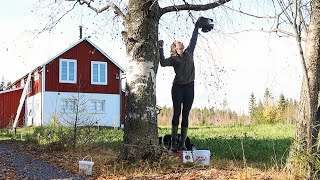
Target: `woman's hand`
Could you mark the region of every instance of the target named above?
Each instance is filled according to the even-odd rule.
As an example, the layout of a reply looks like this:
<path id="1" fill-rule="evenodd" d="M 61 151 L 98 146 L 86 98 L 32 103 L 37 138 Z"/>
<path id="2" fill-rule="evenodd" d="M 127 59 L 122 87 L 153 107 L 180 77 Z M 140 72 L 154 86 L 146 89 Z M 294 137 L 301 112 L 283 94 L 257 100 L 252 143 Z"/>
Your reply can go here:
<path id="1" fill-rule="evenodd" d="M 164 41 L 163 40 L 159 40 L 158 42 L 159 48 L 163 48 Z"/>

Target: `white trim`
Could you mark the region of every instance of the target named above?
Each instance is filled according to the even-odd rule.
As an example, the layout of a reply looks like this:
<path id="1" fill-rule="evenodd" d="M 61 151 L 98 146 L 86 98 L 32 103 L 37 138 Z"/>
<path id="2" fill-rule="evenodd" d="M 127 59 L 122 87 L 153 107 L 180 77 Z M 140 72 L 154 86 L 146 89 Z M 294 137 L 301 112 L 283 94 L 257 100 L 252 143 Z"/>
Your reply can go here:
<path id="1" fill-rule="evenodd" d="M 44 96 L 45 88 L 46 78 L 45 80 L 46 76 L 45 77 L 46 70 L 46 66 L 44 66 L 46 65 L 42 66 L 42 72 L 41 87 L 42 87 L 41 90 L 41 100 L 40 105 L 41 103 L 40 107 L 41 105 L 41 126 L 43 125 L 44 121 L 44 102 L 43 104 L 44 100 Z"/>
<path id="2" fill-rule="evenodd" d="M 0 91 L 0 94 L 2 94 L 14 91 L 19 90 L 25 88 L 23 87 L 17 87 L 19 88 L 10 89 L 2 91 Z"/>
<path id="3" fill-rule="evenodd" d="M 76 84 L 77 82 L 77 60 L 73 59 L 68 59 L 60 58 L 59 61 L 59 83 L 71 83 Z M 65 62 L 67 63 L 67 80 L 62 80 L 62 74 L 61 76 L 62 70 L 62 63 Z M 69 68 L 69 63 L 72 62 L 74 63 L 74 80 L 69 80 L 69 73 L 70 75 Z"/>
<path id="4" fill-rule="evenodd" d="M 26 98 L 28 85 L 31 80 L 31 75 L 32 71 L 28 73 L 28 76 L 26 81 L 26 85 L 24 87 L 22 94 L 20 98 L 19 105 L 17 109 L 15 118 L 13 123 L 12 128 L 16 128 L 16 126 L 18 122 L 19 117 L 24 103 L 25 103 L 25 100 Z"/>
<path id="5" fill-rule="evenodd" d="M 92 42 L 86 37 L 83 38 L 79 40 L 75 43 L 52 58 L 50 59 L 41 66 L 43 66 L 47 64 L 53 60 L 57 58 L 61 55 L 74 47 L 83 41 L 87 41 L 88 42 L 104 55 L 106 57 L 120 69 L 124 72 L 126 71 L 117 63 L 108 55 Z"/>
<path id="6" fill-rule="evenodd" d="M 108 83 L 108 66 L 107 62 L 99 61 L 91 61 L 91 84 L 96 85 L 107 85 Z M 98 64 L 98 82 L 94 82 L 93 79 L 93 66 L 94 64 Z M 103 64 L 105 65 L 105 82 L 101 82 L 100 71 L 100 65 Z"/>
<path id="7" fill-rule="evenodd" d="M 117 63 L 108 55 L 97 46 L 87 38 L 85 38 L 87 41 L 88 42 L 97 49 L 106 57 L 120 69 L 124 72 L 126 71 Z"/>
<path id="8" fill-rule="evenodd" d="M 89 109 L 90 107 L 90 112 L 94 114 L 102 113 L 106 113 L 106 100 L 102 99 L 90 99 L 90 105 Z M 102 101 L 102 110 L 98 111 L 99 110 L 92 110 L 92 103 L 101 103 Z M 97 104 L 96 105 L 97 107 Z"/>
<path id="9" fill-rule="evenodd" d="M 122 79 L 121 70 L 119 70 L 119 100 L 120 108 L 119 106 L 120 110 L 119 108 L 120 114 L 119 112 L 120 119 L 120 123 L 121 125 L 122 115 Z"/>

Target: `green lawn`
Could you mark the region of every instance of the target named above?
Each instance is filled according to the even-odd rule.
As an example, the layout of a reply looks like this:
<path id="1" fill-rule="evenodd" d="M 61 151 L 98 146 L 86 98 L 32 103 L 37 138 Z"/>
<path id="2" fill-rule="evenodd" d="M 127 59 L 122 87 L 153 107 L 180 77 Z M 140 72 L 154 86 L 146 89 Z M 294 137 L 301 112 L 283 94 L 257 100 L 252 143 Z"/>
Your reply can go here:
<path id="1" fill-rule="evenodd" d="M 9 132 L 5 129 L 0 129 L 0 140 L 7 140 L 12 139 L 23 140 L 23 142 L 26 138 L 26 135 L 30 134 L 29 135 L 34 133 L 34 129 L 36 128 L 32 128 L 28 127 L 29 128 L 17 128 L 16 133 L 15 135 L 14 131 L 10 130 Z"/>
<path id="2" fill-rule="evenodd" d="M 196 145 L 197 149 L 206 149 L 211 150 L 212 158 L 218 160 L 233 161 L 243 163 L 245 156 L 246 162 L 260 167 L 262 166 L 269 167 L 280 166 L 284 164 L 290 146 L 293 140 L 295 129 L 295 125 L 276 124 L 278 125 L 260 125 L 240 126 L 236 126 L 190 127 L 188 133 L 192 143 Z M 170 127 L 163 127 L 159 131 L 160 135 L 166 134 L 170 132 Z"/>
<path id="3" fill-rule="evenodd" d="M 279 167 L 284 164 L 290 146 L 293 140 L 295 129 L 295 125 L 276 124 L 278 125 L 261 125 L 239 126 L 208 126 L 190 127 L 188 133 L 192 143 L 196 145 L 197 149 L 207 149 L 211 151 L 212 166 L 213 165 L 224 167 L 228 166 L 228 163 L 232 162 L 236 167 L 245 165 L 262 168 Z M 115 130 L 108 128 L 99 128 L 98 144 L 103 145 L 99 147 L 111 148 L 117 151 L 120 150 L 123 144 L 123 131 Z M 36 137 L 40 132 L 41 137 L 46 137 L 45 128 L 42 127 L 38 128 L 24 128 L 18 129 L 15 139 L 20 140 L 20 132 L 23 132 L 23 140 L 25 140 L 26 134 L 28 134 Z M 161 126 L 159 129 L 159 136 L 163 136 L 165 134 L 170 134 L 171 130 L 170 127 Z M 6 131 L 2 129 L 0 137 L 0 140 L 10 139 L 14 136 L 7 136 Z"/>

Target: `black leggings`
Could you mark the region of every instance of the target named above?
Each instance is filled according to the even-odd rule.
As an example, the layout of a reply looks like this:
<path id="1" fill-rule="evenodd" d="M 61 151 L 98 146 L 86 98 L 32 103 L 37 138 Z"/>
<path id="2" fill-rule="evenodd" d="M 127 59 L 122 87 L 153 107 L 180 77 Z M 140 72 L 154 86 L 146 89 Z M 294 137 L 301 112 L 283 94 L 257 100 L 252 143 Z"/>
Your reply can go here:
<path id="1" fill-rule="evenodd" d="M 189 112 L 190 112 L 193 103 L 194 97 L 194 83 L 192 80 L 192 82 L 185 84 L 173 84 L 171 94 L 172 94 L 173 108 L 174 112 L 172 122 L 172 126 L 178 126 L 179 124 L 179 119 L 181 112 L 181 104 L 183 104 L 182 115 L 182 121 L 181 126 L 184 127 L 188 127 L 189 122 L 188 121 Z"/>

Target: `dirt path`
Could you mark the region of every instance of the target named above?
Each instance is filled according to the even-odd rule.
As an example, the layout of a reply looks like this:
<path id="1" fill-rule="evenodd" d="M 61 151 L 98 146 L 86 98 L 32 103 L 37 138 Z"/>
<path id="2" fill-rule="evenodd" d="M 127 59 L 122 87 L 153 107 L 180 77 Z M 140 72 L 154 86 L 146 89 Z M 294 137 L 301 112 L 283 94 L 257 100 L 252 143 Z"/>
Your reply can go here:
<path id="1" fill-rule="evenodd" d="M 57 179 L 69 179 L 67 180 L 76 179 L 86 179 L 79 176 L 68 172 L 45 162 L 41 160 L 35 158 L 27 154 L 16 151 L 11 144 L 5 141 L 0 141 L 0 179 L 32 179 L 36 180 Z M 38 155 L 41 156 L 41 154 Z"/>

